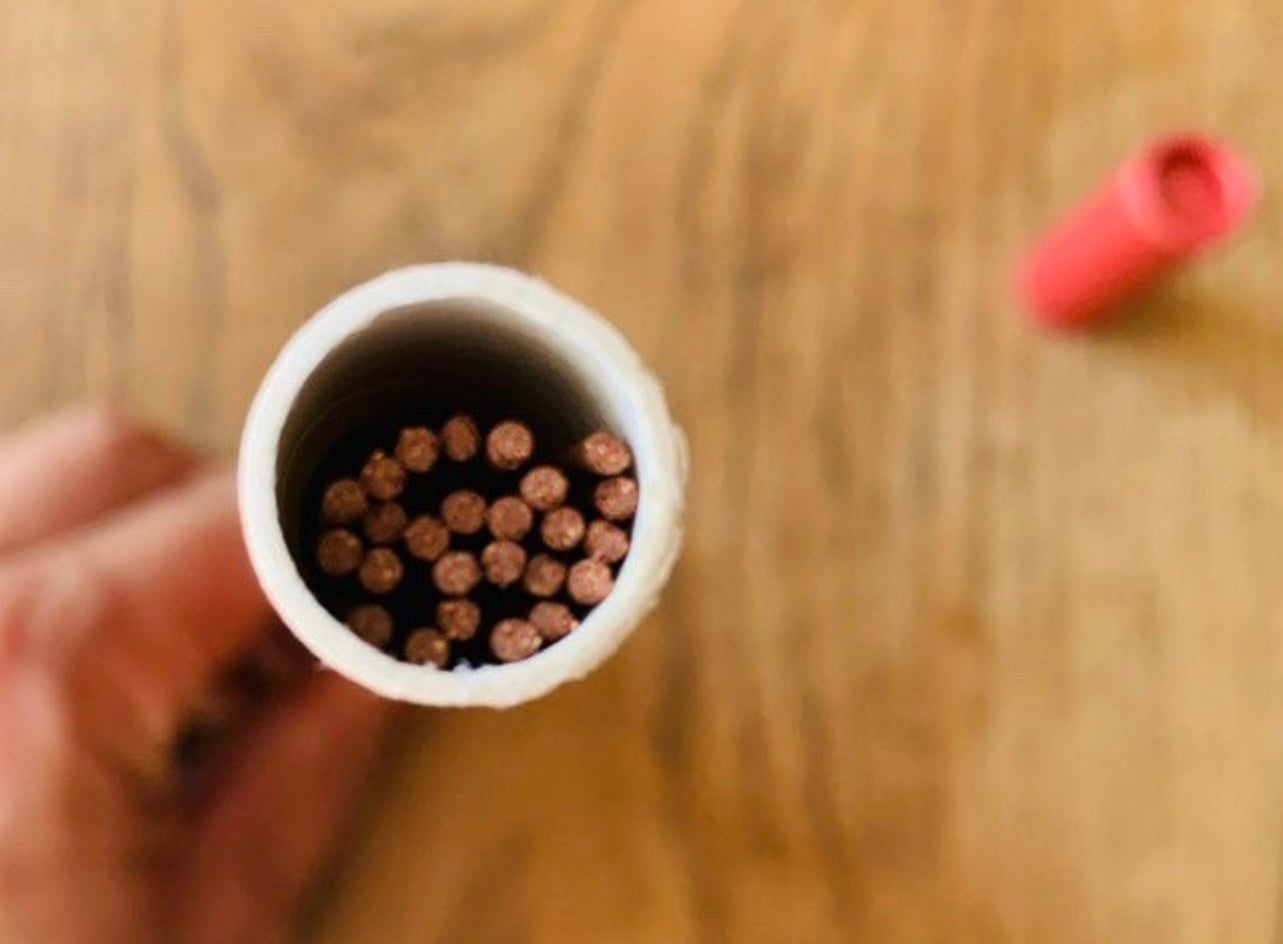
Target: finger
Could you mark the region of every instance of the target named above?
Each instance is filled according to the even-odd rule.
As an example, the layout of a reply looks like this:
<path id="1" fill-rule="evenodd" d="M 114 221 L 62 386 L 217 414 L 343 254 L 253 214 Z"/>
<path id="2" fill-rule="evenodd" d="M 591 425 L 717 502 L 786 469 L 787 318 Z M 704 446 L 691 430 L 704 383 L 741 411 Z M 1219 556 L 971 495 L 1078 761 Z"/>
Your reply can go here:
<path id="1" fill-rule="evenodd" d="M 230 473 L 221 472 L 203 477 L 137 508 L 104 528 L 86 536 L 77 553 L 72 552 L 101 583 L 118 618 L 108 629 L 125 644 L 139 667 L 155 677 L 168 679 L 179 702 L 188 702 L 203 691 L 218 674 L 263 635 L 269 625 L 270 610 L 256 580 L 243 543 L 237 515 L 234 481 Z"/>
<path id="2" fill-rule="evenodd" d="M 221 473 L 202 477 L 136 505 L 70 541 L 51 544 L 39 554 L 27 555 L 0 574 L 0 656 L 47 664 L 76 697 L 85 730 L 96 732 L 114 748 L 124 748 L 128 757 L 166 745 L 185 716 L 224 669 L 268 630 L 270 611 L 254 577 L 239 533 L 232 476 Z"/>
<path id="3" fill-rule="evenodd" d="M 221 944 L 226 941 L 254 939 L 259 929 L 283 927 L 294 917 L 350 820 L 373 768 L 391 717 L 391 706 L 335 675 L 318 674 L 265 721 L 232 759 L 220 789 L 197 823 L 193 848 L 197 857 L 190 873 L 181 877 L 180 899 L 190 902 L 191 927 L 199 929 L 191 944 Z"/>
<path id="4" fill-rule="evenodd" d="M 29 546 L 93 521 L 149 493 L 174 484 L 190 476 L 201 462 L 193 452 L 141 425 L 100 408 L 79 408 L 59 414 L 0 442 L 0 553 Z"/>
<path id="5" fill-rule="evenodd" d="M 238 741 L 265 709 L 275 704 L 283 694 L 295 690 L 302 681 L 314 673 L 317 661 L 283 625 L 276 624 L 220 678 L 185 721 L 169 752 L 177 795 L 173 798 L 181 805 L 192 806 L 208 794 L 211 782 L 216 782 L 229 745 Z"/>

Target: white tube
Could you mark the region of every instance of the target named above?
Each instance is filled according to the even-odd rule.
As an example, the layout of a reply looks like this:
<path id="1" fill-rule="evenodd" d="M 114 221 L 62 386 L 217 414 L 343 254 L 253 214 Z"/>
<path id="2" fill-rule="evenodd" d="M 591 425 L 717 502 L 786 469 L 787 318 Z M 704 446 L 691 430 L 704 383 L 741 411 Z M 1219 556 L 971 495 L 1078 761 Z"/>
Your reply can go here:
<path id="1" fill-rule="evenodd" d="M 507 707 L 537 698 L 563 683 L 587 675 L 615 651 L 655 603 L 679 552 L 687 465 L 686 442 L 670 416 L 662 390 L 621 334 L 595 313 L 543 283 L 512 270 L 480 264 L 448 263 L 399 269 L 354 288 L 324 307 L 289 341 L 266 376 L 249 413 L 241 444 L 238 481 L 242 525 L 252 564 L 268 598 L 288 627 L 324 664 L 384 697 L 427 705 Z M 631 549 L 610 596 L 590 613 L 574 634 L 519 663 L 443 670 L 404 663 L 362 642 L 314 598 L 296 565 L 287 536 L 305 478 L 313 474 L 319 453 L 390 391 L 431 378 L 449 358 L 485 364 L 511 382 L 521 404 L 544 398 L 539 407 L 581 434 L 597 425 L 611 428 L 628 440 L 634 452 L 641 500 L 634 524 Z"/>

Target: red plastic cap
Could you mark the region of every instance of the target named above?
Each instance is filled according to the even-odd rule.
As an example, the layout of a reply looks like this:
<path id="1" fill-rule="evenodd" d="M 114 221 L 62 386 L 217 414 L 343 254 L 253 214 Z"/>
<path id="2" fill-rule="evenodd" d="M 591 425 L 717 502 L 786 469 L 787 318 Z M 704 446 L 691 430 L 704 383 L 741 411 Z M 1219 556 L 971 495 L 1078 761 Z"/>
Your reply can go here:
<path id="1" fill-rule="evenodd" d="M 1247 221 L 1260 198 L 1259 177 L 1250 162 L 1223 144 L 1203 136 L 1188 134 L 1168 137 L 1149 144 L 1120 167 L 1103 187 L 1037 241 L 1020 268 L 1018 290 L 1021 300 L 1041 323 L 1060 328 L 1088 327 L 1106 320 L 1118 303 L 1131 296 L 1165 273 L 1237 230 Z"/>

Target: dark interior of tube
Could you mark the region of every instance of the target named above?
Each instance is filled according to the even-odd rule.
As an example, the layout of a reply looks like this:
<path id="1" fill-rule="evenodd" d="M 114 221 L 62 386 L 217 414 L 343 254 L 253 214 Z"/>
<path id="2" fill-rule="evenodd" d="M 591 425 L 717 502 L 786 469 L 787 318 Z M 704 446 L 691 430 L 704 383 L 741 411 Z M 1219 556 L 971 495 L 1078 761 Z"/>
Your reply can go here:
<path id="1" fill-rule="evenodd" d="M 518 418 L 529 424 L 537 436 L 536 460 L 557 458 L 579 439 L 605 424 L 589 387 L 556 351 L 527 329 L 469 302 L 434 303 L 427 318 L 423 307 L 388 312 L 331 353 L 303 386 L 283 431 L 277 466 L 277 497 L 283 533 L 301 575 L 326 607 L 341 619 L 346 600 L 337 597 L 319 572 L 314 559 L 321 528 L 316 511 L 325 487 L 336 478 L 355 475 L 373 449 L 392 450 L 401 427 L 426 425 L 436 429 L 453 414 L 470 413 L 484 429 L 503 419 Z M 485 475 L 498 475 L 479 462 L 457 467 L 443 461 L 428 477 L 432 482 L 411 486 L 406 498 L 424 507 L 435 503 L 440 495 L 456 488 L 486 486 Z M 407 574 L 406 585 L 428 580 L 426 575 Z M 432 491 L 411 494 L 415 487 Z"/>

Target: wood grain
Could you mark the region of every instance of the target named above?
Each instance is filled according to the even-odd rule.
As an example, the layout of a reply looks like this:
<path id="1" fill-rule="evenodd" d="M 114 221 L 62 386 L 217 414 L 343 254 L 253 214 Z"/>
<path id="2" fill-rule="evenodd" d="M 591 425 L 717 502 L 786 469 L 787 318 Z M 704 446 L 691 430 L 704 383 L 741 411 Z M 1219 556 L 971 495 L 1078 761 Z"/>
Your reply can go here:
<path id="1" fill-rule="evenodd" d="M 1276 0 L 950 0 L 225 0 L 0 0 L 0 419 L 9 424 L 68 399 L 109 398 L 229 454 L 260 374 L 300 319 L 345 286 L 400 263 L 447 258 L 493 259 L 539 272 L 613 317 L 664 379 L 695 450 L 688 549 L 662 610 L 616 660 L 590 680 L 517 712 L 422 715 L 325 897 L 310 940 L 519 942 L 1194 942 L 1280 940 L 1283 624 L 1276 578 L 1283 551 L 1283 330 L 1279 322 L 1280 208 L 1270 203 L 1249 236 L 1142 305 L 1124 328 L 1087 340 L 1052 340 L 1030 331 L 1007 301 L 1008 262 L 1025 237 L 1152 131 L 1201 126 L 1231 135 L 1270 173 L 1283 164 L 1278 68 L 1283 12 Z"/>

